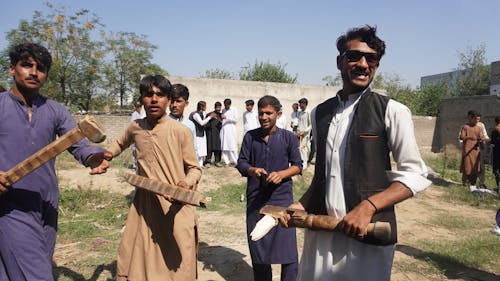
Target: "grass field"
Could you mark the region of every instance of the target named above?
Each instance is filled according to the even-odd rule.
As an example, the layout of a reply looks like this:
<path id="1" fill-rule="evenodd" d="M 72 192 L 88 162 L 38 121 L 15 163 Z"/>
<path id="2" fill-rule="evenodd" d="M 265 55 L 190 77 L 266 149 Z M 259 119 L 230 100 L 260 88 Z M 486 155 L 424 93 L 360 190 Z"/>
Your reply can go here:
<path id="1" fill-rule="evenodd" d="M 121 194 L 80 189 L 69 189 L 63 187 L 61 191 L 59 214 L 58 247 L 55 252 L 58 262 L 54 267 L 55 280 L 109 280 L 107 279 L 97 279 L 103 271 L 115 272 L 115 262 L 122 229 L 127 216 L 130 198 Z M 395 261 L 394 267 L 396 271 L 415 276 L 424 276 L 428 280 L 494 280 L 500 273 L 498 262 L 500 258 L 500 237 L 484 231 L 484 229 L 491 229 L 493 218 L 475 219 L 459 214 L 451 213 L 438 204 L 426 206 L 433 214 L 425 224 L 446 231 L 452 238 L 446 240 L 434 239 L 422 239 L 397 246 L 397 250 L 413 256 L 414 260 L 403 259 Z M 433 169 L 452 181 L 441 180 L 436 188 L 443 192 L 438 199 L 450 205 L 471 207 L 473 212 L 492 211 L 500 206 L 500 197 L 488 196 L 476 196 L 458 184 L 452 183 L 460 179 L 456 172 L 456 158 L 433 156 L 426 161 Z M 210 199 L 208 209 L 199 211 L 200 217 L 206 212 L 219 212 L 225 215 L 245 214 L 245 202 L 240 202 L 240 196 L 245 193 L 246 186 L 242 184 L 223 185 L 204 194 Z M 298 199 L 307 188 L 312 175 L 308 173 L 303 176 L 294 178 L 294 198 Z M 68 169 L 75 160 L 63 157 L 57 161 L 58 169 Z M 476 279 L 463 278 L 462 270 L 481 276 Z M 116 164 L 120 167 L 126 167 L 130 164 L 125 157 Z M 486 182 L 491 182 L 492 178 L 489 174 Z"/>

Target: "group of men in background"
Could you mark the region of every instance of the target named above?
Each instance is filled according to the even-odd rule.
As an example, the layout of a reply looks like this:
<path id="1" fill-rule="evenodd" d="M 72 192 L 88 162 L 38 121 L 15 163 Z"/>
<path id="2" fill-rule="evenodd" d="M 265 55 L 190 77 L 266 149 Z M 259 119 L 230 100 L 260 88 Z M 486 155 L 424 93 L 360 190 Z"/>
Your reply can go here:
<path id="1" fill-rule="evenodd" d="M 471 191 L 479 190 L 487 191 L 487 187 L 485 183 L 485 174 L 486 170 L 485 165 L 490 162 L 495 177 L 496 185 L 493 189 L 497 193 L 499 192 L 500 170 L 500 116 L 495 117 L 495 127 L 492 131 L 489 137 L 484 124 L 481 120 L 481 113 L 471 110 L 467 113 L 468 122 L 462 126 L 458 137 L 462 147 L 462 156 L 460 168 L 462 175 L 462 185 L 465 186 L 469 185 Z M 476 185 L 477 179 L 479 181 Z"/>
<path id="2" fill-rule="evenodd" d="M 207 105 L 205 101 L 198 102 L 196 111 L 191 112 L 188 117 L 184 119 L 184 109 L 189 103 L 189 89 L 183 84 L 173 84 L 173 100 L 169 107 L 170 117 L 181 122 L 190 128 L 195 139 L 195 149 L 200 166 L 207 168 L 213 166 L 219 167 L 236 165 L 238 157 L 238 139 L 237 132 L 238 112 L 236 108 L 232 107 L 232 101 L 228 98 L 223 101 L 224 109 L 219 101 L 215 102 L 213 111 L 207 113 Z M 312 130 L 310 113 L 307 109 L 308 101 L 305 97 L 292 105 L 291 121 L 288 125 L 285 115 L 281 114 L 276 123 L 277 128 L 292 130 L 299 140 L 301 158 L 305 169 L 312 161 L 314 156 L 314 143 L 312 137 Z M 243 123 L 243 137 L 247 132 L 260 127 L 258 112 L 254 109 L 255 101 L 251 99 L 245 101 L 245 110 L 242 115 Z M 142 107 L 141 102 L 137 101 L 131 117 L 131 121 L 146 117 L 141 111 Z M 135 148 L 132 144 L 133 169 L 137 169 L 137 162 L 135 154 Z"/>

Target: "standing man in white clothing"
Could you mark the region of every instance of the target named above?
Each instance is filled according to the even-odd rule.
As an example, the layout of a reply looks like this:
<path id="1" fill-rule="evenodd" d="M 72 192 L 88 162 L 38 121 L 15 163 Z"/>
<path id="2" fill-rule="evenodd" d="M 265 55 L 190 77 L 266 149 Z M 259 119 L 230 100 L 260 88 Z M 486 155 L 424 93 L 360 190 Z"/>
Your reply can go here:
<path id="1" fill-rule="evenodd" d="M 319 105 L 312 111 L 313 136 L 317 145 L 317 153 L 314 177 L 310 187 L 299 201 L 290 206 L 295 208 L 304 209 L 310 213 L 335 216 L 343 219 L 338 232 L 330 232 L 305 230 L 304 249 L 299 268 L 299 280 L 315 281 L 322 280 L 390 280 L 395 245 L 397 238 L 394 205 L 409 198 L 428 187 L 430 183 L 426 178 L 427 169 L 421 158 L 414 134 L 411 113 L 407 107 L 387 97 L 371 91 L 369 86 L 378 68 L 380 60 L 385 52 L 385 42 L 376 36 L 376 27 L 365 26 L 351 30 L 337 39 L 338 50 L 337 65 L 343 80 L 343 88 L 333 97 Z M 367 224 L 376 221 L 385 221 L 391 224 L 391 241 L 383 241 L 366 236 Z M 397 163 L 397 171 L 391 171 L 390 152 Z"/>
<path id="2" fill-rule="evenodd" d="M 486 170 L 485 165 L 486 159 L 489 155 L 487 149 L 488 144 L 490 140 L 486 130 L 485 125 L 481 120 L 481 113 L 477 113 L 479 114 L 476 117 L 477 121 L 477 125 L 482 128 L 483 134 L 485 138 L 485 142 L 480 144 L 480 171 L 478 176 L 479 182 L 479 187 L 482 188 L 487 189 L 486 185 L 485 184 L 485 172 Z"/>
<path id="3" fill-rule="evenodd" d="M 235 108 L 231 108 L 231 99 L 224 99 L 224 108 L 221 116 L 222 120 L 222 127 L 220 132 L 222 153 L 223 158 L 226 166 L 230 165 L 232 162 L 235 166 L 238 158 L 237 149 L 238 151 L 236 132 L 236 126 L 238 119 L 238 114 Z"/>
<path id="4" fill-rule="evenodd" d="M 306 98 L 301 98 L 298 103 L 301 110 L 299 113 L 297 130 L 295 133 L 299 139 L 299 147 L 301 158 L 303 162 L 303 169 L 307 169 L 308 163 L 309 155 L 311 151 L 311 133 L 312 127 L 311 122 L 310 113 L 307 109 L 308 101 Z"/>
<path id="5" fill-rule="evenodd" d="M 200 166 L 202 168 L 204 163 L 207 155 L 207 143 L 205 129 L 210 120 L 217 118 L 215 113 L 211 113 L 205 116 L 206 106 L 206 101 L 199 101 L 197 105 L 197 110 L 190 115 L 190 120 L 194 123 L 196 130 L 196 137 L 197 155 Z"/>
<path id="6" fill-rule="evenodd" d="M 143 113 L 142 109 L 143 107 L 142 102 L 139 100 L 135 102 L 135 107 L 134 111 L 131 116 L 131 121 L 134 121 L 146 117 L 145 113 Z M 135 144 L 131 144 L 130 147 L 132 152 L 132 156 L 133 160 L 132 167 L 136 172 L 137 174 L 137 168 L 138 168 L 137 164 L 136 153 Z"/>
<path id="7" fill-rule="evenodd" d="M 294 103 L 292 104 L 292 108 L 293 112 L 291 114 L 291 121 L 290 126 L 293 132 L 295 133 L 297 130 L 298 123 L 299 119 L 299 107 L 298 103 Z"/>
<path id="8" fill-rule="evenodd" d="M 252 99 L 245 101 L 246 110 L 243 114 L 243 137 L 245 136 L 246 132 L 260 127 L 258 115 L 253 109 L 254 107 L 254 102 Z"/>

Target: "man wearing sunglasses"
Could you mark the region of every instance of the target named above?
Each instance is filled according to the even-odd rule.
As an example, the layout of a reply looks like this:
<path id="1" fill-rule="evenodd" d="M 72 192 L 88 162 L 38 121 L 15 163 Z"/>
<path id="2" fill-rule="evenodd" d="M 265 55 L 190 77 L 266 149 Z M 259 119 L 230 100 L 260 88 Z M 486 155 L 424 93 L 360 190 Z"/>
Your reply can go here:
<path id="1" fill-rule="evenodd" d="M 411 113 L 407 107 L 383 95 L 371 91 L 369 86 L 374 77 L 385 50 L 385 44 L 376 34 L 376 28 L 367 26 L 349 30 L 346 34 L 339 37 L 336 44 L 340 54 L 337 57 L 337 67 L 341 72 L 343 87 L 336 96 L 317 106 L 311 113 L 313 132 L 313 137 L 317 142 L 317 154 L 314 177 L 310 187 L 299 201 L 290 206 L 295 208 L 304 209 L 310 213 L 335 216 L 343 219 L 338 232 L 329 232 L 306 230 L 298 280 L 390 280 L 395 244 L 397 240 L 394 205 L 425 189 L 431 184 L 426 178 L 427 169 L 421 158 L 414 135 Z M 391 226 L 391 237 L 387 242 L 366 236 L 368 223 L 377 221 L 389 222 Z M 397 163 L 397 171 L 391 171 L 390 151 Z"/>

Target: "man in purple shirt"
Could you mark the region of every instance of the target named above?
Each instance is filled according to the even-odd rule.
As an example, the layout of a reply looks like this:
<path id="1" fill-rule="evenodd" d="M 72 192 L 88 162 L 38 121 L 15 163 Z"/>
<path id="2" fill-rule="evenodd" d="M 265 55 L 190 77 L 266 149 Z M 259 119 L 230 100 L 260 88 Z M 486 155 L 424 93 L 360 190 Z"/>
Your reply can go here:
<path id="1" fill-rule="evenodd" d="M 55 159 L 51 160 L 10 186 L 4 177 L 4 173 L 26 158 L 30 156 L 76 126 L 75 122 L 64 106 L 43 96 L 39 92 L 47 78 L 52 61 L 50 53 L 44 47 L 30 43 L 23 43 L 12 48 L 9 54 L 11 64 L 8 72 L 13 78 L 13 85 L 10 91 L 0 94 L 0 280 L 53 280 L 52 269 L 52 257 L 54 250 L 57 226 L 59 191 L 54 167 Z M 104 158 L 103 150 L 97 147 L 91 147 L 86 139 L 75 144 L 68 149 L 80 163 L 91 167 L 91 174 L 104 173 L 110 164 Z"/>
<path id="2" fill-rule="evenodd" d="M 291 132 L 277 127 L 276 122 L 281 114 L 281 104 L 274 96 L 264 96 L 258 102 L 258 114 L 261 127 L 250 131 L 245 134 L 238 160 L 237 168 L 241 175 L 247 177 L 247 234 L 255 281 L 272 281 L 271 264 L 282 264 L 281 281 L 290 281 L 296 279 L 298 267 L 297 262 L 296 234 L 294 228 L 284 228 L 280 225 L 274 228 L 259 241 L 251 241 L 250 234 L 260 217 L 259 212 L 260 208 L 267 204 L 287 207 L 293 200 L 293 191 L 292 176 L 299 174 L 302 169 L 302 164 L 297 137 Z"/>

